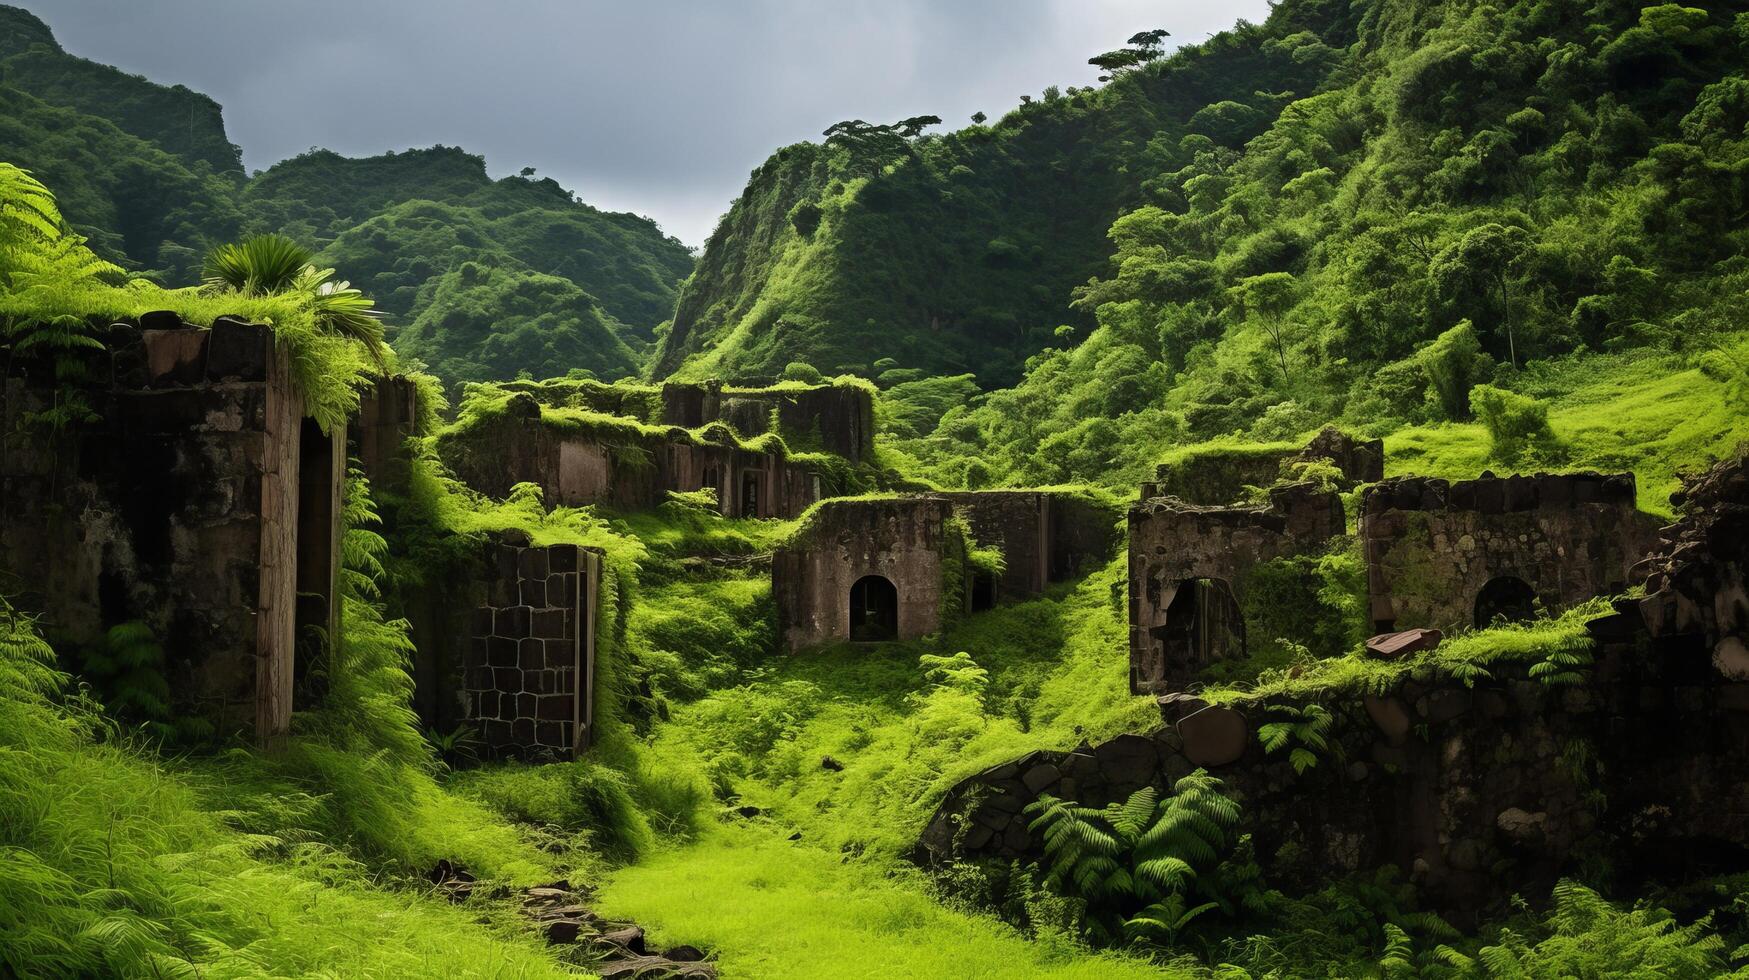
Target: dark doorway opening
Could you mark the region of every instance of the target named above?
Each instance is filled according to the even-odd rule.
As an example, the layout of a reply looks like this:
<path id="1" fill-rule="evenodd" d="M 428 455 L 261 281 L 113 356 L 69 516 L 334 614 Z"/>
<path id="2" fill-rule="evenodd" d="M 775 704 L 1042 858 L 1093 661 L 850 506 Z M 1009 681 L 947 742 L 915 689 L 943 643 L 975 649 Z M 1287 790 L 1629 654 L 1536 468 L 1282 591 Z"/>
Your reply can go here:
<path id="1" fill-rule="evenodd" d="M 1162 648 L 1163 661 L 1170 674 L 1193 670 L 1215 661 L 1245 656 L 1245 628 L 1240 607 L 1228 583 L 1221 579 L 1199 578 L 1181 581 L 1175 588 L 1164 614 L 1164 622 L 1150 631 Z"/>
<path id="2" fill-rule="evenodd" d="M 984 572 L 974 572 L 971 579 L 970 596 L 970 610 L 976 612 L 991 609 L 996 604 L 997 584 L 995 577 Z"/>
<path id="3" fill-rule="evenodd" d="M 1486 628 L 1496 621 L 1519 622 L 1529 621 L 1535 617 L 1537 596 L 1533 588 L 1522 579 L 1512 576 L 1499 576 L 1487 582 L 1478 594 L 1475 605 L 1474 623 L 1477 628 Z"/>
<path id="4" fill-rule="evenodd" d="M 858 642 L 876 642 L 895 640 L 898 633 L 898 598 L 896 588 L 887 578 L 877 575 L 868 575 L 856 581 L 850 589 L 850 640 Z"/>
<path id="5" fill-rule="evenodd" d="M 328 663 L 338 628 L 337 579 L 342 477 L 335 439 L 322 431 L 314 419 L 304 418 L 299 431 L 297 505 L 294 543 L 296 566 L 296 634 L 293 666 L 294 708 L 302 710 L 314 707 L 325 694 Z"/>
<path id="6" fill-rule="evenodd" d="M 749 470 L 743 473 L 741 483 L 741 501 L 740 516 L 750 518 L 756 518 L 760 516 L 760 498 L 761 480 L 759 471 Z"/>

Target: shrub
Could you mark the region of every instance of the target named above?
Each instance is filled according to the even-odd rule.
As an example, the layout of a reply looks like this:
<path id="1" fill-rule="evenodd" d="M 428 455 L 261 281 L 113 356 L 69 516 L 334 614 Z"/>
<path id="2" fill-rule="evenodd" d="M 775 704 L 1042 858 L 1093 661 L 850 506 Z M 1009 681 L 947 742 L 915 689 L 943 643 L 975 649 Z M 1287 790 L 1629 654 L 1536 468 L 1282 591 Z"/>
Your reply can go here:
<path id="1" fill-rule="evenodd" d="M 1562 446 L 1549 423 L 1547 405 L 1532 398 L 1489 385 L 1478 385 L 1470 391 L 1470 407 L 1489 434 L 1491 458 L 1510 465 L 1540 461 L 1552 461 L 1560 455 Z"/>

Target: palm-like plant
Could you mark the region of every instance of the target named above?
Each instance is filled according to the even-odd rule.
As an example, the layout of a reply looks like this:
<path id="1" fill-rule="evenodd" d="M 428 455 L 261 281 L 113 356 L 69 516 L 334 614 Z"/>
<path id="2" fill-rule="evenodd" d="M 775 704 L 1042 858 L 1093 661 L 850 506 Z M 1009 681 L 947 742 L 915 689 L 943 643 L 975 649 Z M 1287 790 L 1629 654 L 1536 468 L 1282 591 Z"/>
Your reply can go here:
<path id="1" fill-rule="evenodd" d="M 318 326 L 360 342 L 382 366 L 383 336 L 380 311 L 374 309 L 372 301 L 347 281 L 334 279 L 335 269 L 315 267 L 314 253 L 283 235 L 265 234 L 215 248 L 207 257 L 202 278 L 209 289 L 233 292 L 247 297 L 293 292 L 308 294 Z"/>
<path id="2" fill-rule="evenodd" d="M 1199 770 L 1178 780 L 1171 795 L 1163 799 L 1153 787 L 1144 787 L 1122 803 L 1094 809 L 1044 794 L 1026 810 L 1036 816 L 1028 828 L 1043 835 L 1047 881 L 1059 890 L 1087 901 L 1087 926 L 1099 939 L 1174 939 L 1191 920 L 1215 907 L 1229 907 L 1215 891 L 1215 871 L 1233 844 L 1232 830 L 1239 820 L 1239 805 L 1221 793 L 1221 781 Z M 1194 892 L 1212 900 L 1193 907 L 1188 898 Z"/>

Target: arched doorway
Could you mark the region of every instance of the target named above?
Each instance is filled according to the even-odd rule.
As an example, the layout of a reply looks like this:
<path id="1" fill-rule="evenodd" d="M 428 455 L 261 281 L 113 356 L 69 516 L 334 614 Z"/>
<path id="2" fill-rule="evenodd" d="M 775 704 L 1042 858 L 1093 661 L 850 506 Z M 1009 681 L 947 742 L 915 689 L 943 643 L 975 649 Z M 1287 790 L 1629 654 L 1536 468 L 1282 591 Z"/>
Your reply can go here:
<path id="1" fill-rule="evenodd" d="M 874 642 L 895 640 L 898 633 L 898 599 L 896 587 L 885 576 L 867 575 L 852 584 L 849 597 L 850 609 L 850 640 L 858 642 Z"/>
<path id="2" fill-rule="evenodd" d="M 1240 607 L 1228 583 L 1220 579 L 1197 578 L 1184 580 L 1176 585 L 1164 612 L 1162 624 L 1150 630 L 1154 638 L 1161 646 L 1162 662 L 1170 672 L 1192 670 L 1215 661 L 1244 656 L 1245 650 L 1245 628 Z"/>
<path id="3" fill-rule="evenodd" d="M 1516 576 L 1499 576 L 1488 581 L 1480 591 L 1475 602 L 1474 621 L 1476 628 L 1486 628 L 1498 619 L 1503 619 L 1508 622 L 1523 622 L 1535 618 L 1536 591 L 1527 583 Z"/>

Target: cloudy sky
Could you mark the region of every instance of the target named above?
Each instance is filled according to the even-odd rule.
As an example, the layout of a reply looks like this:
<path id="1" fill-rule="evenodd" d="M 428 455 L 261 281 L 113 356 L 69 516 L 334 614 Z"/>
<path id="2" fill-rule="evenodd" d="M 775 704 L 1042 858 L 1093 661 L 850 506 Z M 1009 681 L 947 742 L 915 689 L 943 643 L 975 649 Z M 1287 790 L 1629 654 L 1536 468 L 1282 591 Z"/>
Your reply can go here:
<path id="1" fill-rule="evenodd" d="M 228 132 L 254 170 L 318 145 L 356 156 L 443 142 L 484 154 L 494 176 L 532 165 L 598 206 L 648 215 L 688 244 L 700 244 L 754 168 L 777 146 L 810 139 L 841 118 L 883 121 L 931 113 L 959 126 L 976 110 L 995 116 L 1050 84 L 1087 84 L 1096 74 L 1084 61 L 1140 30 L 1164 26 L 1178 43 L 1198 41 L 1242 18 L 1263 19 L 1267 0 L 525 0 L 299 0 L 11 0 L 37 12 L 75 54 L 208 93 L 224 106 Z"/>

